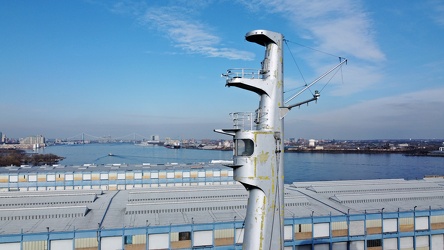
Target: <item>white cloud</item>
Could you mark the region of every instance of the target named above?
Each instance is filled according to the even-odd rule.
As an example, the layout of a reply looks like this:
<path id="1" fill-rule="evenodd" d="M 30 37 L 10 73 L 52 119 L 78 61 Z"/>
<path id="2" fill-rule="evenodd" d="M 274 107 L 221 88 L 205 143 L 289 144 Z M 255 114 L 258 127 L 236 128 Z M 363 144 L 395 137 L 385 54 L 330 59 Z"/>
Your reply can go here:
<path id="1" fill-rule="evenodd" d="M 444 26 L 444 2 L 436 0 L 429 1 L 430 9 L 433 11 L 429 12 L 432 14 L 431 17 L 438 25 Z"/>
<path id="2" fill-rule="evenodd" d="M 180 48 L 188 53 L 199 54 L 211 57 L 218 57 L 237 60 L 253 60 L 255 56 L 253 53 L 230 48 L 224 48 L 220 47 L 221 39 L 212 33 L 210 28 L 189 17 L 183 9 L 178 7 L 161 7 L 159 8 L 149 8 L 144 15 L 140 18 L 143 24 L 149 25 L 150 27 L 155 28 L 166 35 L 174 44 L 174 46 Z"/>
<path id="3" fill-rule="evenodd" d="M 374 32 L 372 29 L 372 20 L 361 5 L 359 1 L 347 0 L 316 1 L 308 0 L 276 0 L 272 1 L 268 0 L 260 0 L 247 4 L 250 8 L 254 5 L 258 11 L 266 10 L 272 13 L 277 13 L 294 23 L 295 32 L 305 32 L 304 36 L 313 40 L 318 44 L 318 48 L 325 51 L 334 52 L 333 54 L 342 54 L 351 55 L 362 60 L 375 61 L 385 60 L 385 54 L 379 49 L 374 37 Z"/>
<path id="4" fill-rule="evenodd" d="M 336 96 L 347 96 L 352 95 L 356 93 L 364 91 L 377 83 L 379 83 L 384 76 L 383 75 L 378 67 L 371 65 L 367 64 L 361 65 L 357 65 L 352 62 L 347 65 L 343 66 L 342 72 L 338 73 L 336 77 L 336 81 L 332 82 L 329 88 L 329 95 Z"/>
<path id="5" fill-rule="evenodd" d="M 375 32 L 373 29 L 371 16 L 365 10 L 360 1 L 348 0 L 315 1 L 310 0 L 258 0 L 251 3 L 241 2 L 253 11 L 267 11 L 273 15 L 277 14 L 290 21 L 290 25 L 295 27 L 294 30 L 298 37 L 311 40 L 317 50 L 344 57 L 349 59 L 348 65 L 343 67 L 345 80 L 345 84 L 342 84 L 341 78 L 336 77 L 332 83 L 332 85 L 336 84 L 334 91 L 334 95 L 345 96 L 360 92 L 372 87 L 384 78 L 381 62 L 385 61 L 385 54 L 381 51 L 375 38 Z M 299 54 L 312 68 L 317 70 L 317 75 L 324 73 L 327 69 L 332 67 L 331 63 L 326 64 L 325 56 L 315 53 L 310 53 L 310 55 Z M 288 40 L 292 41 L 291 34 L 284 34 Z"/>
<path id="6" fill-rule="evenodd" d="M 141 15 L 142 13 L 141 11 L 146 8 L 146 4 L 143 2 L 135 2 L 127 0 L 122 0 L 124 1 L 118 1 L 113 4 L 109 7 L 109 10 L 114 13 L 121 14 L 127 14 L 135 16 Z"/>
<path id="7" fill-rule="evenodd" d="M 297 116 L 293 119 L 289 119 L 290 123 L 296 123 L 300 130 L 317 135 L 330 138 L 358 139 L 375 138 L 438 138 L 442 137 L 442 124 L 444 124 L 444 115 L 440 107 L 444 106 L 444 88 L 438 88 L 402 94 L 397 96 L 386 97 L 363 102 L 341 109 L 330 111 L 326 113 L 321 113 Z"/>

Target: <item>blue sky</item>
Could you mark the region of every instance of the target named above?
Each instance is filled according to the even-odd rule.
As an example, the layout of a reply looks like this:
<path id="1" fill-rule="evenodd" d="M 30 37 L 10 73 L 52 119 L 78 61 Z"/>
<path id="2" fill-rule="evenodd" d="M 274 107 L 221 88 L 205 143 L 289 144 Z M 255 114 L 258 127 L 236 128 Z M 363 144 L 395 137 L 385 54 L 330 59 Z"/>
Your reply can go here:
<path id="1" fill-rule="evenodd" d="M 73 0 L 65 1 L 12 1 L 0 0 L 0 130 L 10 138 L 41 134 L 48 138 L 67 138 L 84 132 L 93 135 L 119 137 L 133 133 L 147 136 L 156 134 L 163 138 L 227 138 L 212 131 L 216 128 L 231 128 L 230 112 L 253 111 L 257 108 L 259 99 L 256 94 L 236 88 L 227 88 L 221 74 L 231 68 L 260 68 L 264 48 L 244 40 L 245 33 L 255 29 L 266 29 L 282 33 L 288 41 L 284 49 L 286 99 L 298 89 L 338 63 L 338 56 L 346 57 L 350 61 L 331 79 L 327 77 L 312 87 L 311 91 L 322 90 L 319 101 L 292 111 L 285 117 L 285 137 L 325 139 L 357 139 L 444 138 L 444 2 L 432 0 L 416 1 L 393 0 L 383 1 L 332 0 L 328 1 L 297 0 L 256 0 L 118 1 Z M 309 90 L 293 101 L 303 101 L 311 97 Z"/>

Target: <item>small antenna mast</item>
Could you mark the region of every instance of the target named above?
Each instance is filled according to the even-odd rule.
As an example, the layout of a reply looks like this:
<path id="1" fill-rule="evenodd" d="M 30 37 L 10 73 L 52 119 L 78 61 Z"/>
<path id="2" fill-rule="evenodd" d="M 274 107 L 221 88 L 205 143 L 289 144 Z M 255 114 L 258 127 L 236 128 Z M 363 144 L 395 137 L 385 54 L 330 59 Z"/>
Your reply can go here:
<path id="1" fill-rule="evenodd" d="M 328 75 L 335 70 L 340 67 L 345 63 L 347 63 L 348 60 L 344 58 L 340 58 L 340 59 L 344 59 L 343 61 L 341 60 L 341 62 L 320 76 L 312 82 L 304 87 L 304 88 L 294 95 L 288 99 L 285 103 L 286 104 L 293 100 L 295 98 L 308 89 L 316 83 Z M 307 101 L 301 104 L 304 104 L 318 99 L 320 95 L 319 92 L 316 91 L 314 95 L 313 94 L 314 98 L 310 99 L 310 101 Z M 291 105 L 286 108 L 290 108 L 297 106 L 301 106 L 298 104 L 294 105 Z"/>

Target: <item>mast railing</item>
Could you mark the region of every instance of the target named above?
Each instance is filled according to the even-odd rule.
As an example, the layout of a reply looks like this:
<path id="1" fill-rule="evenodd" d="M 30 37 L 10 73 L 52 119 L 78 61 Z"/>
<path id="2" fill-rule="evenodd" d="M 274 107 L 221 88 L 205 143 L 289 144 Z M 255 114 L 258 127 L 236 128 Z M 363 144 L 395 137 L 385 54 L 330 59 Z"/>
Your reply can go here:
<path id="1" fill-rule="evenodd" d="M 233 112 L 235 113 L 230 113 L 230 115 L 233 121 L 233 126 L 235 129 L 248 130 L 252 130 L 253 128 L 253 121 L 254 123 L 253 113 L 251 112 Z"/>
<path id="2" fill-rule="evenodd" d="M 258 79 L 262 79 L 261 69 L 243 68 L 234 68 L 232 69 L 228 69 L 227 72 L 228 73 L 222 74 L 222 77 L 224 77 L 228 80 L 230 80 L 234 78 L 241 78 Z"/>
<path id="3" fill-rule="evenodd" d="M 258 125 L 257 129 L 259 130 L 264 129 L 264 126 L 266 126 L 266 122 L 268 121 L 268 113 L 263 111 L 260 108 L 255 111 L 255 118 L 254 123 Z"/>

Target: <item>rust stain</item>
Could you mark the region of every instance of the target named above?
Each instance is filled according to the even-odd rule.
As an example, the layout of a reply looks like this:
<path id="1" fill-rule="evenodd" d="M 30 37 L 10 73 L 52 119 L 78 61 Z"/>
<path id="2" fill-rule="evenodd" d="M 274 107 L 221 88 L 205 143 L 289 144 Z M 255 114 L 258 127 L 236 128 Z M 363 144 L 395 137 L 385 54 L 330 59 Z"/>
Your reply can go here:
<path id="1" fill-rule="evenodd" d="M 258 179 L 261 180 L 270 180 L 270 177 L 268 176 L 258 176 Z"/>
<path id="2" fill-rule="evenodd" d="M 260 163 L 264 163 L 268 160 L 269 156 L 269 152 L 265 152 L 263 151 L 258 155 L 259 161 Z"/>
<path id="3" fill-rule="evenodd" d="M 266 197 L 264 197 L 263 202 L 261 217 L 261 228 L 260 233 L 261 231 L 260 238 L 260 244 L 259 249 L 263 250 L 264 236 L 264 232 L 265 216 L 266 199 Z"/>
<path id="4" fill-rule="evenodd" d="M 257 175 L 257 157 L 254 157 L 254 177 L 258 176 Z"/>
<path id="5" fill-rule="evenodd" d="M 276 180 L 275 175 L 275 168 L 274 164 L 271 164 L 271 176 L 272 174 L 271 178 L 272 176 L 271 180 L 272 180 L 271 187 L 272 189 L 271 191 L 274 195 L 275 191 Z"/>

